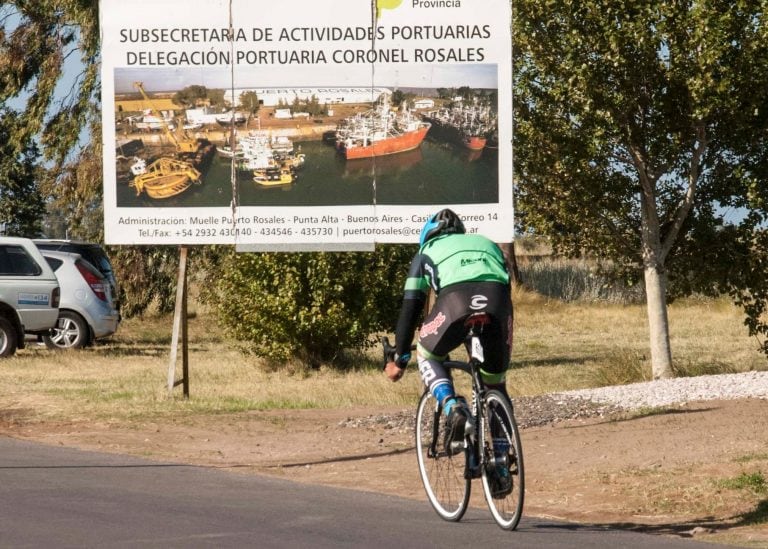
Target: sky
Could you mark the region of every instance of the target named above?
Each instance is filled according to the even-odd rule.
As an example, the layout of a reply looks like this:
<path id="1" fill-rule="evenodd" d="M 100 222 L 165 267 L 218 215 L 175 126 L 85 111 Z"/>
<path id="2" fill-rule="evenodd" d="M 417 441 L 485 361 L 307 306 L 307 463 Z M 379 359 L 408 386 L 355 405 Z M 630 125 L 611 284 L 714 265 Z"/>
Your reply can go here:
<path id="1" fill-rule="evenodd" d="M 243 67 L 236 70 L 234 77 L 234 88 L 269 87 L 292 87 L 296 86 L 315 87 L 370 86 L 396 88 L 432 88 L 469 86 L 474 88 L 497 89 L 497 66 L 493 64 L 435 65 L 386 65 L 350 67 L 346 66 L 341 70 L 329 70 L 328 66 L 306 66 L 298 70 L 294 67 Z M 148 92 L 167 91 L 176 91 L 192 85 L 200 85 L 210 89 L 228 89 L 232 87 L 232 73 L 230 67 L 209 66 L 201 68 L 119 68 L 115 70 L 115 93 L 130 93 L 136 91 L 132 82 L 141 81 Z"/>

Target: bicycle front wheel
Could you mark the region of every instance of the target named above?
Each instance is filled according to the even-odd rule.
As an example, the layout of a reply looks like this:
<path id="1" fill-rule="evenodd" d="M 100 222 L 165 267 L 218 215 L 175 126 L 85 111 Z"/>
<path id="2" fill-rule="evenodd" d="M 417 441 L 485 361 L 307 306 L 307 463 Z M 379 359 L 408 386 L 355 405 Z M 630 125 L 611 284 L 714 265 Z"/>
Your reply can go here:
<path id="1" fill-rule="evenodd" d="M 484 454 L 484 466 L 482 470 L 482 482 L 485 495 L 490 511 L 498 525 L 503 529 L 512 530 L 516 528 L 522 515 L 524 496 L 524 477 L 523 454 L 519 431 L 509 399 L 502 393 L 496 390 L 489 390 L 485 395 L 481 433 L 481 447 Z"/>
<path id="2" fill-rule="evenodd" d="M 445 435 L 445 419 L 436 400 L 429 392 L 425 391 L 420 400 L 417 408 L 415 438 L 418 462 L 420 475 L 429 501 L 439 516 L 445 520 L 455 522 L 461 519 L 467 508 L 470 495 L 470 479 L 465 477 L 466 452 L 460 452 L 450 456 L 444 445 Z"/>

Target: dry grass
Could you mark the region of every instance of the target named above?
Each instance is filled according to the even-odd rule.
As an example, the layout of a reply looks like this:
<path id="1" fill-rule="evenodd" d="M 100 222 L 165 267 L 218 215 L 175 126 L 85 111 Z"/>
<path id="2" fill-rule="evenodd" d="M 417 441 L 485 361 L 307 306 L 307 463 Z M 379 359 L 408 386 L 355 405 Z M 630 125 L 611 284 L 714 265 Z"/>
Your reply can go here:
<path id="1" fill-rule="evenodd" d="M 638 286 L 629 287 L 612 280 L 600 272 L 597 261 L 586 259 L 573 259 L 533 255 L 531 256 L 520 256 L 518 263 L 520 275 L 526 286 L 543 295 L 567 302 L 575 301 L 609 303 L 638 303 L 644 300 L 644 289 Z"/>
<path id="2" fill-rule="evenodd" d="M 112 339 L 80 352 L 55 352 L 33 345 L 0 364 L 0 405 L 12 419 L 14 410 L 23 410 L 26 418 L 76 421 L 80 418 L 114 420 L 194 413 L 221 413 L 270 408 L 334 408 L 360 405 L 411 406 L 422 390 L 414 366 L 400 384 L 389 383 L 380 372 L 378 348 L 361 357 L 357 369 L 341 372 L 328 367 L 312 372 L 299 365 L 275 370 L 254 357 L 241 354 L 233 343 L 221 338 L 212 318 L 202 313 L 190 319 L 189 353 L 191 398 L 183 400 L 179 386 L 169 398 L 167 387 L 172 318 L 162 317 L 127 320 Z M 512 395 L 529 395 L 649 379 L 647 318 L 642 305 L 565 303 L 520 291 L 516 292 L 515 344 L 508 384 Z M 746 336 L 738 309 L 723 301 L 679 301 L 670 307 L 672 347 L 676 366 L 683 372 L 710 373 L 766 369 L 766 358 L 757 352 L 755 342 Z M 178 378 L 181 370 L 180 360 L 176 368 Z"/>
<path id="3" fill-rule="evenodd" d="M 182 399 L 182 387 L 176 387 L 170 397 L 167 387 L 170 353 L 172 322 L 170 317 L 125 320 L 115 336 L 88 349 L 68 352 L 50 351 L 33 343 L 15 356 L 0 363 L 0 406 L 7 410 L 23 407 L 28 420 L 30 398 L 33 394 L 37 420 L 77 420 L 81 418 L 109 420 L 146 418 L 180 413 L 223 413 L 257 409 L 290 408 L 329 408 L 371 404 L 394 405 L 414 402 L 421 390 L 417 376 L 411 376 L 395 387 L 383 377 L 372 355 L 356 370 L 341 372 L 325 367 L 313 372 L 297 364 L 278 371 L 254 357 L 244 355 L 237 350 L 237 346 L 219 336 L 212 318 L 201 315 L 190 319 L 189 351 L 190 399 Z M 181 376 L 182 363 L 180 357 L 175 367 L 176 379 Z"/>
<path id="4" fill-rule="evenodd" d="M 513 298 L 516 304 L 515 337 L 512 371 L 507 375 L 511 393 L 519 395 L 541 394 L 566 389 L 576 389 L 646 380 L 652 378 L 648 346 L 648 320 L 644 305 L 626 305 L 606 303 L 567 303 L 518 290 Z M 758 343 L 748 336 L 740 310 L 724 300 L 679 300 L 669 307 L 671 343 L 674 363 L 679 375 L 734 372 L 768 369 L 768 359 L 757 350 Z"/>
<path id="5" fill-rule="evenodd" d="M 744 513 L 755 506 L 754 494 L 740 486 L 730 486 L 732 479 L 716 480 L 707 475 L 693 473 L 689 470 L 666 470 L 637 468 L 630 468 L 598 480 L 622 493 L 624 497 L 625 512 L 651 516 L 701 516 L 705 517 L 730 516 Z"/>

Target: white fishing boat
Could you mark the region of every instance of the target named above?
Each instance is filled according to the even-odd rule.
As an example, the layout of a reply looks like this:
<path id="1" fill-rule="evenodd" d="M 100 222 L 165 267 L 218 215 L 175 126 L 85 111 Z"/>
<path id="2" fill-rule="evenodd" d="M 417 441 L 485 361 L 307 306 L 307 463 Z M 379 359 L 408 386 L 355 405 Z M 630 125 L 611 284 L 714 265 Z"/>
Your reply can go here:
<path id="1" fill-rule="evenodd" d="M 246 123 L 247 119 L 246 114 L 241 112 L 235 111 L 229 111 L 219 114 L 215 118 L 218 123 L 223 126 L 230 126 L 233 124 L 237 126 L 240 126 Z"/>

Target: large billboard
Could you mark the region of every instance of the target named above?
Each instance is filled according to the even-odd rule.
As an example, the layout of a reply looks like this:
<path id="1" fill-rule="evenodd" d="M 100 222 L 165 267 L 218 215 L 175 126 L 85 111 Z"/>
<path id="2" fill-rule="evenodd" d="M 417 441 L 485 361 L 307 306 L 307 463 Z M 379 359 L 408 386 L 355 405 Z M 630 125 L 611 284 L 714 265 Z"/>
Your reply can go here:
<path id="1" fill-rule="evenodd" d="M 467 228 L 503 243 L 512 239 L 512 105 L 510 0 L 283 0 L 276 2 L 241 0 L 101 0 L 105 238 L 109 244 L 146 244 L 333 245 L 343 248 L 378 242 L 413 243 L 429 214 L 448 206 L 464 218 Z"/>

